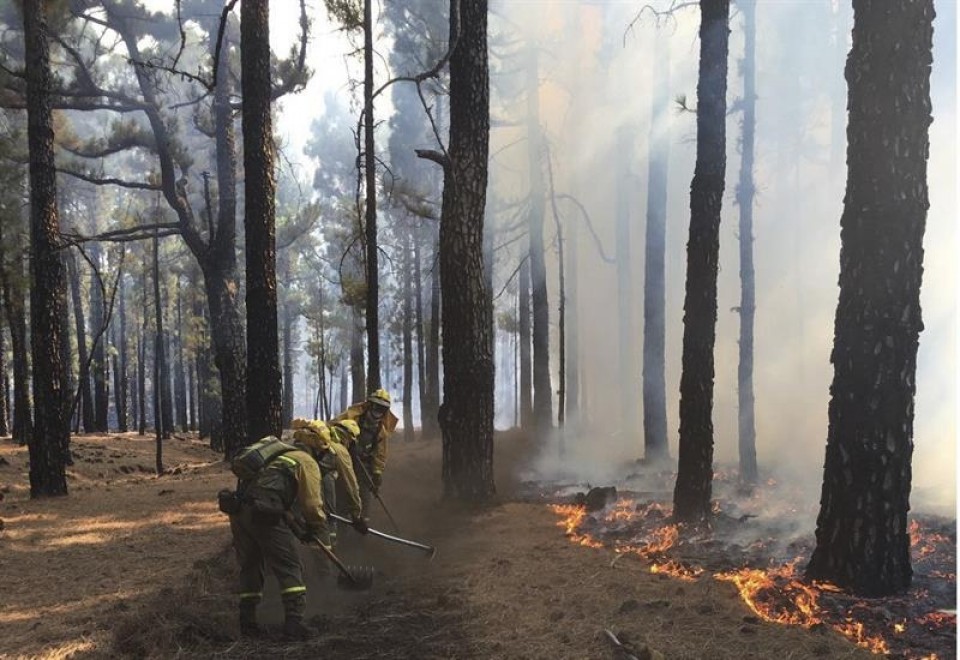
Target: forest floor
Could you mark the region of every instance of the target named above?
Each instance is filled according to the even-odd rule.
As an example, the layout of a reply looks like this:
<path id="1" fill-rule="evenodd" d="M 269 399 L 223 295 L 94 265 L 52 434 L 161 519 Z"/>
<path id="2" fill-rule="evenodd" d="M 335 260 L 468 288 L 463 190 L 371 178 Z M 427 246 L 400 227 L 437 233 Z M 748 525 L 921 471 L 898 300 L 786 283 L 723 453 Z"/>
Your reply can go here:
<path id="1" fill-rule="evenodd" d="M 480 509 L 441 502 L 439 443 L 393 441 L 384 494 L 406 536 L 438 546 L 439 552 L 431 562 L 417 551 L 342 530 L 338 552 L 348 564 L 377 566 L 375 586 L 365 593 L 338 590 L 327 562 L 306 548 L 302 553 L 308 577 L 308 622 L 318 630 L 315 640 L 287 645 L 279 641 L 277 595 L 269 587 L 259 617 L 273 628 L 266 640 L 238 640 L 234 591 L 236 569 L 227 520 L 216 508 L 215 492 L 234 483 L 228 468 L 204 444 L 192 438 L 175 438 L 163 443 L 167 475 L 154 476 L 154 440 L 129 434 L 74 437 L 75 464 L 68 471 L 70 497 L 30 501 L 27 494 L 27 450 L 0 438 L 0 658 L 218 657 L 225 658 L 627 658 L 602 631 L 610 629 L 637 659 L 864 658 L 872 656 L 826 627 L 813 630 L 758 621 L 731 585 L 707 577 L 690 582 L 654 574 L 639 557 L 614 561 L 614 552 L 571 544 L 550 507 L 523 498 L 511 472 L 529 452 L 524 439 L 505 433 L 496 440 L 498 502 Z M 372 518 L 374 527 L 390 530 L 379 510 Z"/>

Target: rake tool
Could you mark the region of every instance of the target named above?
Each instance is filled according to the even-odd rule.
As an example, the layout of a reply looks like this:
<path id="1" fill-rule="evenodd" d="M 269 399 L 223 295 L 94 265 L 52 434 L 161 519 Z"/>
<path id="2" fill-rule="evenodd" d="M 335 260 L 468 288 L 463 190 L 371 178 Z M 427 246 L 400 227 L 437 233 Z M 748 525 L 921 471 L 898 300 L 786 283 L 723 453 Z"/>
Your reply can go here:
<path id="1" fill-rule="evenodd" d="M 315 535 L 309 539 L 310 544 L 319 548 L 337 567 L 340 572 L 337 580 L 338 586 L 356 590 L 369 590 L 373 585 L 375 571 L 373 567 L 367 566 L 347 566 L 339 559 L 330 547 L 322 543 Z"/>
<path id="2" fill-rule="evenodd" d="M 414 541 L 391 535 L 372 528 L 368 528 L 368 533 L 373 536 L 389 541 L 410 547 L 416 548 L 425 552 L 428 554 L 428 559 L 432 560 L 438 550 L 435 547 Z M 341 522 L 347 525 L 352 525 L 352 521 L 335 513 L 328 513 L 327 515 L 334 520 Z"/>

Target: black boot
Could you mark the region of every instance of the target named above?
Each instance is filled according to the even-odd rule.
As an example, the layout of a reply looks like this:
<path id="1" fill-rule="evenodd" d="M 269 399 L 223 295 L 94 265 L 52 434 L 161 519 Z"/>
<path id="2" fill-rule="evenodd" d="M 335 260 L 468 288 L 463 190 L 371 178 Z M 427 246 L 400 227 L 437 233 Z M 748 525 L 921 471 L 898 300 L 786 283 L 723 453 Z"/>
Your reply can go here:
<path id="1" fill-rule="evenodd" d="M 312 636 L 312 632 L 308 627 L 303 624 L 302 617 L 288 615 L 285 620 L 283 628 L 283 635 L 285 640 L 292 641 L 305 641 Z"/>

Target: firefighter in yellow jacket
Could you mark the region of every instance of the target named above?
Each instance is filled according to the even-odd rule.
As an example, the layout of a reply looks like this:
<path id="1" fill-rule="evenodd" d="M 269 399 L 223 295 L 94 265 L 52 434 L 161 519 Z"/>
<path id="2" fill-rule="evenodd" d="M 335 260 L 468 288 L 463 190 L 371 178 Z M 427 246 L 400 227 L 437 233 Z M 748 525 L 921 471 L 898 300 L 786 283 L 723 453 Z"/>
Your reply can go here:
<path id="1" fill-rule="evenodd" d="M 283 634 L 287 639 L 304 640 L 310 633 L 302 622 L 306 601 L 306 587 L 303 579 L 297 540 L 286 519 L 292 515 L 302 518 L 306 533 L 301 540 L 315 537 L 325 542 L 327 530 L 320 485 L 320 470 L 308 446 L 300 448 L 281 442 L 275 436 L 268 436 L 240 452 L 234 463 L 255 452 L 259 458 L 257 470 L 246 479 L 241 479 L 236 495 L 237 507 L 229 511 L 231 531 L 240 566 L 240 590 L 239 603 L 241 636 L 256 636 L 260 633 L 256 620 L 256 608 L 262 597 L 265 566 L 270 568 L 278 581 L 285 615 Z"/>
<path id="2" fill-rule="evenodd" d="M 352 420 L 358 424 L 360 432 L 355 444 L 355 461 L 360 463 L 357 467 L 361 497 L 363 506 L 362 513 L 363 518 L 368 517 L 372 492 L 378 491 L 381 486 L 386 464 L 388 439 L 395 429 L 399 420 L 390 410 L 391 400 L 389 393 L 384 389 L 379 389 L 369 395 L 366 401 L 355 404 L 333 419 L 333 423 L 346 420 Z"/>
<path id="3" fill-rule="evenodd" d="M 336 482 L 340 482 L 348 498 L 348 513 L 352 520 L 354 528 L 361 533 L 367 533 L 367 525 L 362 516 L 362 503 L 357 479 L 347 443 L 338 441 L 324 421 L 298 418 L 292 421 L 293 437 L 296 442 L 313 448 L 313 454 L 320 468 L 323 498 L 327 512 L 336 512 Z M 330 523 L 331 544 L 335 541 L 336 524 Z"/>

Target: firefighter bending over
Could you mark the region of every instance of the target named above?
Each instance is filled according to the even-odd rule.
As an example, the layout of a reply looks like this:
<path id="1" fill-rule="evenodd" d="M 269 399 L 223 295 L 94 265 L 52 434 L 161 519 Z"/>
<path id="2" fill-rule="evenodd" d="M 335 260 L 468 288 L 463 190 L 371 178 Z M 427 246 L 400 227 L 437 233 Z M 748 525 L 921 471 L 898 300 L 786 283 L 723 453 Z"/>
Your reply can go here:
<path id="1" fill-rule="evenodd" d="M 359 483 L 362 502 L 362 516 L 368 519 L 372 494 L 378 492 L 381 486 L 387 458 L 387 441 L 395 429 L 399 420 L 390 410 L 391 400 L 389 393 L 384 389 L 379 389 L 369 395 L 365 402 L 356 403 L 335 418 L 332 422 L 351 420 L 357 423 L 360 432 L 354 447 L 353 455 Z"/>

